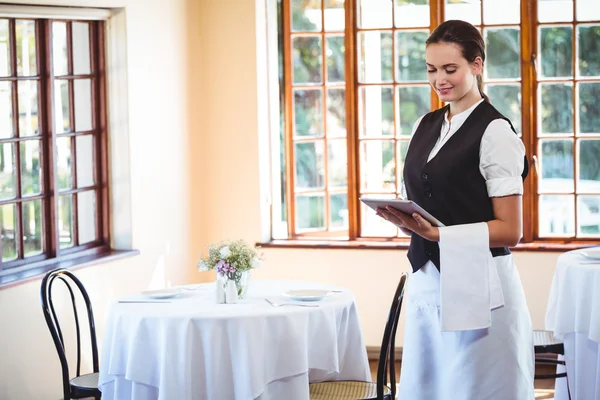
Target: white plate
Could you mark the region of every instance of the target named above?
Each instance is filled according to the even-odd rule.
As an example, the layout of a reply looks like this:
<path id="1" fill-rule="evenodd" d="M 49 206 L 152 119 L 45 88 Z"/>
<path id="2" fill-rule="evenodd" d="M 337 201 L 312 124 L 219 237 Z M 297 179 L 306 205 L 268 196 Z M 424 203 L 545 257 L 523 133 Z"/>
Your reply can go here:
<path id="1" fill-rule="evenodd" d="M 172 298 L 178 296 L 183 293 L 183 290 L 179 288 L 166 288 L 168 289 L 151 290 L 143 291 L 141 294 L 150 298 L 157 299 L 163 299 Z"/>
<path id="2" fill-rule="evenodd" d="M 282 293 L 284 296 L 294 300 L 305 301 L 318 301 L 323 299 L 331 292 L 328 290 L 323 290 L 305 289 L 303 290 L 288 290 Z"/>
<path id="3" fill-rule="evenodd" d="M 589 248 L 581 250 L 581 254 L 585 257 L 589 259 L 600 260 L 600 247 L 595 247 L 597 248 Z"/>

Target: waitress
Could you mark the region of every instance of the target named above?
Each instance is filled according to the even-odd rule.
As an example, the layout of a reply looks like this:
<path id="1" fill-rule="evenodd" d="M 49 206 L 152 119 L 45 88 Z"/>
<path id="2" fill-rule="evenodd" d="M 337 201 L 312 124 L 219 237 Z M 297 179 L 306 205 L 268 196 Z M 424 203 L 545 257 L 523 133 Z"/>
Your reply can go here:
<path id="1" fill-rule="evenodd" d="M 421 117 L 415 124 L 404 167 L 405 197 L 414 201 L 443 223 L 446 227 L 434 227 L 418 214 L 406 215 L 392 208 L 378 209 L 378 215 L 393 223 L 412 238 L 408 255 L 413 270 L 407 290 L 406 321 L 399 394 L 399 400 L 534 400 L 534 359 L 531 320 L 519 275 L 508 247 L 515 246 L 522 236 L 522 203 L 523 183 L 528 171 L 523 145 L 509 120 L 496 110 L 482 90 L 482 72 L 485 59 L 484 39 L 475 27 L 463 21 L 449 20 L 437 27 L 426 42 L 426 64 L 429 82 L 445 106 Z"/>

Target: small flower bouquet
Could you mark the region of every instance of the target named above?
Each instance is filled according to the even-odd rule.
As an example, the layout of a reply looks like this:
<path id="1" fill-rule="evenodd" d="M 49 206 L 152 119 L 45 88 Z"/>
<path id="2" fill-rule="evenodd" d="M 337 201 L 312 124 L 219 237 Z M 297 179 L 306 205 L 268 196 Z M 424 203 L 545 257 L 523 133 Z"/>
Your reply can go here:
<path id="1" fill-rule="evenodd" d="M 242 240 L 228 242 L 221 242 L 214 245 L 208 246 L 208 255 L 200 259 L 197 264 L 199 271 L 204 271 L 215 270 L 217 274 L 217 280 L 222 281 L 225 285 L 230 281 L 236 282 L 237 290 L 237 294 L 239 298 L 243 298 L 248 285 L 249 272 L 253 269 L 258 268 L 262 266 L 262 260 L 256 249 L 252 248 Z"/>

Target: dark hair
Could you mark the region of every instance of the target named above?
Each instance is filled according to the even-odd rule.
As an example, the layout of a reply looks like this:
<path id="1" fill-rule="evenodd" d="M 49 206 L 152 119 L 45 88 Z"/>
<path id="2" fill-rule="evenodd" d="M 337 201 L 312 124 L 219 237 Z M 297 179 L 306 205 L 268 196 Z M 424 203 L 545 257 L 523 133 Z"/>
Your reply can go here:
<path id="1" fill-rule="evenodd" d="M 432 33 L 426 41 L 426 45 L 434 43 L 452 43 L 460 46 L 464 58 L 469 62 L 474 62 L 478 56 L 485 62 L 485 43 L 482 36 L 477 28 L 467 22 L 459 20 L 448 20 L 439 25 Z M 477 77 L 477 83 L 480 94 L 485 100 L 489 102 L 489 98 L 483 91 L 483 80 L 480 73 Z"/>

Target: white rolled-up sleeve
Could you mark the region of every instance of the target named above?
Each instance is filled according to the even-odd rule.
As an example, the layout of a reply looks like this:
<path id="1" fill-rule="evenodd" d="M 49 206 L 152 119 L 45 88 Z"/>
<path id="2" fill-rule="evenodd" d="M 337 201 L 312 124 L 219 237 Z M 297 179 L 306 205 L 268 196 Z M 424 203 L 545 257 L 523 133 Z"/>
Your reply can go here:
<path id="1" fill-rule="evenodd" d="M 508 122 L 503 119 L 496 119 L 489 124 L 483 135 L 480 147 L 480 171 L 486 182 L 487 190 L 489 197 L 499 197 L 523 194 L 523 181 L 521 176 L 524 166 L 525 149 L 522 140 L 512 131 Z"/>

